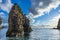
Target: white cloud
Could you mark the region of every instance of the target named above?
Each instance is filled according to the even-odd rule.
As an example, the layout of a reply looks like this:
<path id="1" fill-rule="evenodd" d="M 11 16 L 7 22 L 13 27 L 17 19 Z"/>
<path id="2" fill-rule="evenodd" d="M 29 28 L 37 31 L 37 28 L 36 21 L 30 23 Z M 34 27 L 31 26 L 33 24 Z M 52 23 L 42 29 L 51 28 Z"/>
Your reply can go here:
<path id="1" fill-rule="evenodd" d="M 47 28 L 56 28 L 58 23 L 59 17 L 60 19 L 60 14 L 54 17 L 46 23 L 44 24 L 47 25 L 51 25 Z"/>
<path id="2" fill-rule="evenodd" d="M 29 18 L 30 22 L 30 23 L 34 23 L 35 21 L 33 18 L 33 14 L 31 13 L 30 12 L 28 16 L 27 14 L 27 18 Z"/>
<path id="3" fill-rule="evenodd" d="M 10 10 L 13 4 L 12 5 L 11 0 L 5 0 L 3 4 L 2 2 L 4 1 L 2 0 L 1 0 L 0 7 L 0 9 L 8 13 L 9 13 Z M 2 17 L 2 25 L 7 25 L 8 19 L 8 18 L 5 14 L 4 12 L 0 12 L 0 17 Z"/>
<path id="4" fill-rule="evenodd" d="M 60 13 L 60 10 L 57 11 Z"/>
<path id="5" fill-rule="evenodd" d="M 57 26 L 60 16 L 60 14 L 56 16 L 49 20 L 49 21 L 42 24 L 40 20 L 39 20 L 35 23 L 31 24 L 32 26 L 32 28 L 37 28 L 35 27 L 40 28 L 57 28 Z"/>
<path id="6" fill-rule="evenodd" d="M 42 1 L 42 2 L 38 0 L 38 2 L 36 2 L 36 0 L 35 1 L 32 1 L 32 7 L 31 8 L 34 8 L 34 10 L 31 11 L 33 15 L 33 18 L 36 18 L 43 15 L 45 15 L 46 13 L 49 13 L 51 11 L 52 8 L 56 9 L 60 5 L 60 0 L 47 0 L 47 1 Z M 35 13 L 36 15 L 34 15 L 34 13 L 32 11 L 34 11 L 35 12 L 36 11 L 37 13 Z M 44 3 L 44 2 L 47 2 L 47 3 Z M 46 12 L 46 13 L 43 12 Z M 34 5 L 33 4 L 34 3 Z M 38 5 L 38 4 L 40 4 Z M 51 1 L 51 2 L 50 2 Z M 50 2 L 50 3 L 49 2 Z M 37 4 L 38 3 L 38 4 Z M 34 10 L 35 10 L 35 11 Z"/>
<path id="7" fill-rule="evenodd" d="M 8 23 L 2 23 L 3 26 L 8 26 Z"/>
<path id="8" fill-rule="evenodd" d="M 0 12 L 0 16 L 1 14 L 3 17 L 4 13 L 2 12 Z"/>
<path id="9" fill-rule="evenodd" d="M 5 16 L 6 15 L 2 12 L 0 12 L 0 17 L 4 18 Z"/>
<path id="10" fill-rule="evenodd" d="M 42 22 L 38 21 L 35 23 L 30 25 L 32 25 L 32 28 L 37 28 L 35 27 L 40 28 L 44 28 L 40 26 L 42 25 L 40 23 Z"/>
<path id="11" fill-rule="evenodd" d="M 40 1 L 39 6 L 43 6 L 43 4 L 45 3 L 41 2 Z"/>
<path id="12" fill-rule="evenodd" d="M 1 3 L 3 1 L 1 0 L 0 0 Z"/>
<path id="13" fill-rule="evenodd" d="M 7 18 L 9 17 L 5 16 L 5 13 L 4 12 L 0 12 L 0 16 L 2 19 L 3 24 L 4 23 L 7 22 Z"/>
<path id="14" fill-rule="evenodd" d="M 12 5 L 11 0 L 5 0 L 5 3 L 1 3 L 0 6 L 1 9 L 9 13 L 10 10 L 13 4 Z"/>
<path id="15" fill-rule="evenodd" d="M 33 23 L 36 21 L 34 19 L 30 19 L 30 22 Z"/>
<path id="16" fill-rule="evenodd" d="M 32 7 L 29 9 L 32 9 L 28 11 L 30 11 L 29 16 L 30 17 L 31 17 L 33 21 L 35 17 L 36 18 L 37 18 L 44 15 L 48 13 L 48 15 L 52 8 L 53 10 L 53 8 L 56 9 L 60 4 L 60 0 L 46 0 L 48 1 L 43 0 L 39 1 L 41 0 L 31 0 L 32 2 Z M 44 26 L 43 29 L 44 27 L 49 28 L 53 28 L 57 26 L 58 20 L 60 18 L 60 14 L 58 15 L 55 17 L 54 17 L 50 20 L 48 22 L 41 25 L 41 24 L 40 20 L 37 20 L 39 21 L 33 24 L 32 25 L 32 26 L 41 27 L 42 27 L 42 25 Z M 50 1 L 51 1 L 51 2 L 50 3 Z M 46 4 L 46 2 L 47 2 L 47 3 Z M 60 10 L 59 11 L 60 13 Z"/>

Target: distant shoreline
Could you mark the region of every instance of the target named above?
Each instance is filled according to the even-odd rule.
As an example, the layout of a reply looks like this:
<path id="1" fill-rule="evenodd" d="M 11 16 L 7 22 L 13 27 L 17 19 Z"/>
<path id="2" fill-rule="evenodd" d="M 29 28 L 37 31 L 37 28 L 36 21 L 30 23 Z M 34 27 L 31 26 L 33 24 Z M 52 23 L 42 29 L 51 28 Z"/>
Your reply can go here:
<path id="1" fill-rule="evenodd" d="M 59 28 L 54 28 L 52 29 L 56 29 L 60 30 Z"/>

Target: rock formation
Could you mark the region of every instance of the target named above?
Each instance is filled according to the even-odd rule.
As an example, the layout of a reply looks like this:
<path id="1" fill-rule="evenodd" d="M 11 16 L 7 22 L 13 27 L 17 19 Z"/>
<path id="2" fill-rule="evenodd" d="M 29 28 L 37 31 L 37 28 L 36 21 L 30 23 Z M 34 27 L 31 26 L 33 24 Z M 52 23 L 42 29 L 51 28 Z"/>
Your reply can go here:
<path id="1" fill-rule="evenodd" d="M 0 20 L 0 26 L 2 22 L 2 21 L 1 17 Z"/>
<path id="2" fill-rule="evenodd" d="M 60 29 L 60 19 L 59 19 L 57 27 L 57 29 Z"/>
<path id="3" fill-rule="evenodd" d="M 28 19 L 25 15 L 23 16 L 24 20 L 23 24 L 24 30 L 24 32 L 31 32 L 32 29 L 31 28 L 29 24 L 31 24 L 29 22 L 31 21 L 29 20 Z"/>
<path id="4" fill-rule="evenodd" d="M 55 29 L 59 29 L 60 31 L 60 18 L 58 22 L 57 28 L 52 28 Z"/>
<path id="5" fill-rule="evenodd" d="M 32 30 L 29 24 L 30 21 L 29 20 L 23 13 L 20 7 L 16 4 L 14 4 L 9 14 L 8 23 L 9 26 L 6 36 L 13 37 L 18 37 L 23 36 L 25 32 L 31 32 Z"/>
<path id="6" fill-rule="evenodd" d="M 1 23 L 2 25 L 2 19 L 0 17 L 0 30 L 2 28 Z"/>

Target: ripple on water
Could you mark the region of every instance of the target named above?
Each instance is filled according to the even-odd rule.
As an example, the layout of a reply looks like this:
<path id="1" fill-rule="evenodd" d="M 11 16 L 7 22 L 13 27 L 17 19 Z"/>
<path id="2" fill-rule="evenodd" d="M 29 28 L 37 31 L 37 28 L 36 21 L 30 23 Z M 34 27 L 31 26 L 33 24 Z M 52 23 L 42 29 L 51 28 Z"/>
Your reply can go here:
<path id="1" fill-rule="evenodd" d="M 39 28 L 33 28 L 33 31 L 28 35 L 24 37 L 20 38 L 9 38 L 9 37 L 6 38 L 6 34 L 7 29 L 4 29 L 0 30 L 0 35 L 1 33 L 0 37 L 4 40 L 5 40 L 4 37 L 7 40 L 60 40 L 60 30 L 52 29 L 44 28 L 46 29 L 41 28 L 43 29 Z"/>

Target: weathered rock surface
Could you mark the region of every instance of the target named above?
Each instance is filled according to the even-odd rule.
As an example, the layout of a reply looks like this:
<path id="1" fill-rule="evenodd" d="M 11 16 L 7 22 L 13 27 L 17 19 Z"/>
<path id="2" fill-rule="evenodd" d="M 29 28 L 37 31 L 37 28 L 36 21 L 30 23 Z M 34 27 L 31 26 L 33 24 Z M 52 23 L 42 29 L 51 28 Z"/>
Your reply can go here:
<path id="1" fill-rule="evenodd" d="M 9 27 L 7 32 L 6 35 L 6 36 L 13 37 L 18 37 L 23 36 L 25 32 L 31 32 L 32 30 L 29 24 L 29 20 L 23 13 L 20 7 L 16 4 L 14 4 L 9 14 L 8 23 Z"/>

